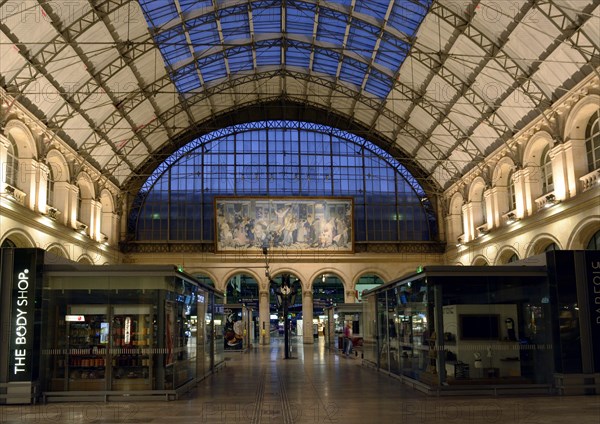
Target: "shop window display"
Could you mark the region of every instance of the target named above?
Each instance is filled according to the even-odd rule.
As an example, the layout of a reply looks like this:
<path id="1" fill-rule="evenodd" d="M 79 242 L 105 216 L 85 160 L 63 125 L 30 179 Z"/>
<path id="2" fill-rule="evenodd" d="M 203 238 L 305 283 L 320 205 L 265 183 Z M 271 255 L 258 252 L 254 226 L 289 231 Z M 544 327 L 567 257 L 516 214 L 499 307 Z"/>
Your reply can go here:
<path id="1" fill-rule="evenodd" d="M 365 321 L 377 324 L 365 327 L 365 346 L 374 345 L 370 352 L 365 348 L 365 361 L 374 363 L 378 368 L 441 390 L 449 390 L 461 386 L 551 384 L 553 362 L 550 297 L 545 269 L 532 267 L 441 267 L 432 266 L 419 273 L 374 289 L 366 293 Z"/>
<path id="2" fill-rule="evenodd" d="M 221 325 L 223 295 L 210 288 L 201 288 L 194 281 L 176 273 L 169 267 L 160 267 L 151 275 L 135 275 L 136 268 L 126 268 L 130 274 L 117 267 L 99 267 L 76 265 L 78 273 L 72 273 L 71 266 L 48 267 L 45 285 L 47 306 L 43 318 L 45 329 L 43 359 L 46 381 L 43 386 L 47 396 L 53 392 L 91 392 L 97 393 L 148 391 L 175 392 L 204 377 L 222 362 L 222 346 L 215 348 L 214 327 Z M 205 319 L 198 324 L 198 313 Z"/>

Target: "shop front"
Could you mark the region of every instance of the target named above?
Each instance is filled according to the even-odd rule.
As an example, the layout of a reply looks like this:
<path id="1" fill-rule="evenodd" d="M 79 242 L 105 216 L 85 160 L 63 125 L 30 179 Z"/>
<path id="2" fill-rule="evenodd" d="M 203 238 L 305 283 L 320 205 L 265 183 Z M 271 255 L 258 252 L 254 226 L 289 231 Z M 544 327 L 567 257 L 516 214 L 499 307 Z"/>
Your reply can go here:
<path id="1" fill-rule="evenodd" d="M 98 266 L 67 263 L 40 249 L 6 249 L 1 251 L 2 275 L 0 316 L 2 327 L 11 329 L 0 334 L 0 404 L 24 404 L 39 401 L 136 399 L 161 397 L 168 400 L 177 398 L 224 363 L 224 322 L 223 294 L 171 266 L 104 265 Z"/>
<path id="2" fill-rule="evenodd" d="M 42 355 L 43 396 L 46 401 L 76 397 L 105 399 L 121 396 L 150 396 L 163 395 L 168 399 L 175 398 L 214 370 L 223 359 L 223 295 L 209 286 L 205 286 L 171 266 L 130 266 L 46 265 L 44 269 L 44 291 Z"/>
<path id="3" fill-rule="evenodd" d="M 417 273 L 370 291 L 365 295 L 364 358 L 366 363 L 397 377 L 416 388 L 432 393 L 507 392 L 549 393 L 553 383 L 554 358 L 553 319 L 555 313 L 551 305 L 551 291 L 545 267 L 468 267 L 430 266 Z"/>
<path id="4" fill-rule="evenodd" d="M 346 303 L 326 307 L 324 311 L 326 318 L 324 328 L 324 332 L 326 347 L 332 351 L 341 351 L 344 346 L 343 337 L 345 324 L 350 323 L 352 328 L 353 349 L 357 356 L 362 355 L 364 323 L 363 303 Z"/>

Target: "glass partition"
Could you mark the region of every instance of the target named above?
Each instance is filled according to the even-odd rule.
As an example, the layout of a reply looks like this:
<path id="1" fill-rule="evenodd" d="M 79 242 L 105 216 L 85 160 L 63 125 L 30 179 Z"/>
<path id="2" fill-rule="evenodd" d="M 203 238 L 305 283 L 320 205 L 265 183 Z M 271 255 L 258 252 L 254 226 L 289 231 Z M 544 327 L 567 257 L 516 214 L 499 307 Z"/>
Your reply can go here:
<path id="1" fill-rule="evenodd" d="M 442 385 L 444 390 L 458 384 L 465 385 L 551 384 L 553 377 L 553 339 L 549 287 L 545 274 L 523 271 L 524 275 L 503 271 L 495 273 L 465 272 L 446 267 L 448 271 L 428 274 L 424 273 L 380 288 L 366 295 L 365 311 L 364 360 L 377 364 L 380 369 L 434 386 Z"/>
<path id="2" fill-rule="evenodd" d="M 63 391 L 94 392 L 154 390 L 176 390 L 212 371 L 211 356 L 216 352 L 215 364 L 222 362 L 222 328 L 220 332 L 221 346 L 212 350 L 213 339 L 207 333 L 212 330 L 214 316 L 216 325 L 222 322 L 222 296 L 202 289 L 194 283 L 174 275 L 98 275 L 97 267 L 89 267 L 90 274 L 62 272 L 55 275 L 49 272 L 44 283 L 43 333 L 42 372 L 43 390 L 47 392 Z M 210 311 L 210 298 L 215 305 L 221 305 L 220 312 Z"/>
<path id="3" fill-rule="evenodd" d="M 224 336 L 225 320 L 226 318 L 224 312 L 224 297 L 216 293 L 213 296 L 213 358 L 214 356 L 213 368 L 219 366 L 224 360 Z"/>
<path id="4" fill-rule="evenodd" d="M 363 307 L 364 319 L 363 342 L 363 360 L 373 365 L 378 365 L 378 334 L 376 322 L 377 322 L 377 296 L 373 295 L 369 295 L 364 298 L 362 303 Z"/>
<path id="5" fill-rule="evenodd" d="M 432 321 L 428 315 L 428 304 L 427 283 L 425 279 L 419 279 L 397 287 L 396 294 L 398 301 L 397 307 L 399 358 L 399 374 L 416 379 L 420 379 L 421 374 L 427 371 L 429 355 L 429 345 Z"/>
<path id="6" fill-rule="evenodd" d="M 553 362 L 552 333 L 548 285 L 539 279 L 512 277 L 480 277 L 476 285 L 463 278 L 444 277 L 441 286 L 442 295 L 443 345 L 440 351 L 443 355 L 446 382 L 450 384 L 466 380 L 482 383 L 548 383 L 552 382 Z"/>

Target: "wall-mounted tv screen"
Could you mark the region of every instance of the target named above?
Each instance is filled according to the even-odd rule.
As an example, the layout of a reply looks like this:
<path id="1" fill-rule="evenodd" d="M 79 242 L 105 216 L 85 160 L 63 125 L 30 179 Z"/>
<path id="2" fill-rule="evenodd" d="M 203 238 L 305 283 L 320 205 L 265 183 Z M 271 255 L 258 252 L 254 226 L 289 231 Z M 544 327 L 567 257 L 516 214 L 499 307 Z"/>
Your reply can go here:
<path id="1" fill-rule="evenodd" d="M 499 340 L 500 336 L 499 321 L 499 316 L 492 314 L 461 314 L 459 317 L 459 338 L 463 340 Z"/>

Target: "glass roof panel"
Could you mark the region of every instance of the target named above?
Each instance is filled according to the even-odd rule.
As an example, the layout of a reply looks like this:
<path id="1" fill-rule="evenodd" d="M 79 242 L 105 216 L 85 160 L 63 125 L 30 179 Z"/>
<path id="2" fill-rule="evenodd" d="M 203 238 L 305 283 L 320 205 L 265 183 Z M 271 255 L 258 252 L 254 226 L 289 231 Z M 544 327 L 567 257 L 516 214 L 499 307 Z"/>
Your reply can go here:
<path id="1" fill-rule="evenodd" d="M 266 1 L 264 2 L 254 3 L 252 9 L 252 15 L 254 32 L 257 34 L 264 33 L 266 34 L 271 33 L 277 33 L 281 32 L 281 2 Z"/>
<path id="2" fill-rule="evenodd" d="M 288 4 L 286 11 L 286 29 L 288 33 L 304 35 L 308 37 L 312 37 L 314 24 L 316 16 L 316 5 L 307 3 L 297 2 L 296 3 Z"/>
<path id="3" fill-rule="evenodd" d="M 274 65 L 279 65 L 281 62 L 281 40 L 268 40 L 270 41 L 256 43 L 256 58 L 257 66 Z"/>
<path id="4" fill-rule="evenodd" d="M 340 55 L 335 51 L 330 50 L 326 49 L 322 49 L 316 48 L 314 56 L 313 71 L 335 76 L 337 72 L 338 63 Z"/>
<path id="5" fill-rule="evenodd" d="M 388 21 L 388 25 L 410 36 L 414 35 L 428 10 L 433 0 L 416 0 L 414 1 L 396 1 L 393 7 Z"/>
<path id="6" fill-rule="evenodd" d="M 323 8 L 320 13 L 317 31 L 317 40 L 331 43 L 335 45 L 340 45 L 344 39 L 345 32 L 349 17 L 342 13 L 328 9 Z"/>
<path id="7" fill-rule="evenodd" d="M 201 86 L 200 82 L 194 63 L 188 65 L 179 69 L 177 73 L 173 74 L 173 79 L 176 86 L 181 93 L 185 93 L 198 88 Z"/>
<path id="8" fill-rule="evenodd" d="M 308 69 L 310 65 L 310 44 L 306 43 L 295 42 L 291 41 L 293 42 L 289 42 L 286 53 L 286 64 L 292 66 L 297 66 L 306 69 Z"/>
<path id="9" fill-rule="evenodd" d="M 392 83 L 391 79 L 387 76 L 381 73 L 376 70 L 372 69 L 368 78 L 365 88 L 366 91 L 371 93 L 382 99 L 384 99 L 391 90 L 392 88 Z"/>
<path id="10" fill-rule="evenodd" d="M 232 73 L 240 71 L 252 70 L 253 66 L 252 51 L 250 46 L 242 46 L 242 47 L 226 50 L 226 56 L 228 60 L 230 70 Z"/>
<path id="11" fill-rule="evenodd" d="M 220 20 L 223 37 L 226 43 L 238 39 L 250 39 L 250 26 L 248 14 L 231 14 L 229 15 L 222 16 Z"/>
<path id="12" fill-rule="evenodd" d="M 194 51 L 202 51 L 207 49 L 211 46 L 218 45 L 219 43 L 219 34 L 218 34 L 216 22 L 212 21 L 204 22 L 196 26 L 189 29 L 190 38 L 194 46 Z"/>
<path id="13" fill-rule="evenodd" d="M 182 33 L 178 33 L 172 37 L 167 42 L 163 44 L 163 50 L 162 48 L 163 55 L 167 64 L 172 66 L 176 63 L 185 58 L 191 56 L 191 54 L 184 34 Z"/>
<path id="14" fill-rule="evenodd" d="M 348 37 L 348 41 L 346 45 L 346 49 L 360 55 L 368 60 L 370 60 L 373 51 L 375 47 L 380 29 L 369 25 L 362 26 L 351 26 Z"/>
<path id="15" fill-rule="evenodd" d="M 398 38 L 397 30 L 412 38 L 433 0 L 392 0 L 391 9 L 389 0 L 332 0 L 321 2 L 296 0 L 288 2 L 265 0 L 244 2 L 197 0 L 139 0 L 146 18 L 177 87 L 200 88 L 198 73 L 208 80 L 226 77 L 228 72 L 250 71 L 255 66 L 279 66 L 284 56 L 286 64 L 308 70 L 311 66 L 311 51 L 315 52 L 312 64 L 312 70 L 353 84 L 380 98 L 386 97 L 393 84 L 392 78 L 399 70 L 410 47 L 406 40 Z M 191 50 L 198 53 L 220 47 L 222 51 L 217 55 L 200 59 L 194 67 L 184 66 L 184 70 L 177 68 L 192 61 Z M 385 68 L 390 71 L 371 75 L 372 58 L 379 69 Z M 252 60 L 251 48 L 256 50 L 256 61 Z M 283 7 L 285 7 L 286 21 L 282 25 Z M 189 77 L 181 74 L 185 71 L 194 73 Z M 168 21 L 168 29 L 160 28 Z M 317 21 L 316 34 L 312 32 Z M 193 48 L 188 45 L 188 35 Z"/>
<path id="16" fill-rule="evenodd" d="M 182 12 L 187 12 L 192 10 L 212 8 L 212 0 L 179 0 L 179 2 Z"/>
<path id="17" fill-rule="evenodd" d="M 360 13 L 363 13 L 375 17 L 376 19 L 383 20 L 385 17 L 390 1 L 388 0 L 356 0 L 355 10 Z"/>
<path id="18" fill-rule="evenodd" d="M 177 9 L 173 0 L 139 0 L 147 20 L 151 27 L 157 27 L 177 17 L 178 15 Z"/>
<path id="19" fill-rule="evenodd" d="M 222 52 L 218 53 L 198 60 L 198 66 L 201 70 L 203 79 L 205 83 L 217 79 L 222 78 L 226 76 L 226 68 L 224 60 L 224 56 Z"/>
<path id="20" fill-rule="evenodd" d="M 340 4 L 345 6 L 350 7 L 352 3 L 352 0 L 329 0 L 330 3 L 335 3 Z"/>
<path id="21" fill-rule="evenodd" d="M 395 73 L 399 69 L 399 65 L 403 62 L 408 52 L 409 46 L 400 40 L 388 33 L 383 33 L 380 44 L 375 58 L 375 62 L 386 67 Z"/>
<path id="22" fill-rule="evenodd" d="M 355 60 L 346 57 L 343 59 L 340 74 L 340 79 L 344 81 L 352 83 L 359 87 L 361 86 L 365 76 L 367 70 L 367 66 L 365 63 Z"/>

